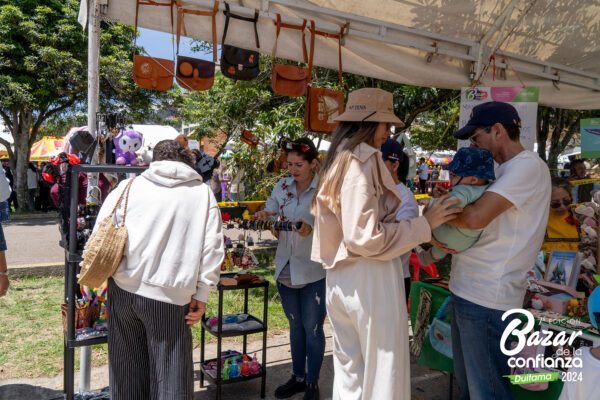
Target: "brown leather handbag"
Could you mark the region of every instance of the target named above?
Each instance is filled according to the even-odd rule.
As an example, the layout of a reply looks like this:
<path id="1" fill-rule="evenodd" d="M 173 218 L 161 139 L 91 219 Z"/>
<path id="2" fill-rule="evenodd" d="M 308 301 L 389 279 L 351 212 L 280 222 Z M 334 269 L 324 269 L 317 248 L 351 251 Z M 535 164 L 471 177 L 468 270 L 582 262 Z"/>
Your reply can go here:
<path id="1" fill-rule="evenodd" d="M 241 133 L 240 140 L 248 145 L 253 148 L 256 148 L 260 141 L 261 140 L 257 137 L 251 132 L 241 127 Z"/>
<path id="2" fill-rule="evenodd" d="M 274 64 L 272 68 L 272 87 L 274 92 L 283 96 L 298 97 L 304 96 L 307 90 L 307 87 L 311 77 L 307 68 L 293 65 Z M 302 31 L 302 39 L 304 62 L 308 64 L 308 59 L 305 38 L 305 30 L 307 22 L 305 19 L 302 25 L 294 25 L 282 23 L 280 14 L 277 14 L 276 28 L 276 38 L 272 56 L 275 61 L 278 39 L 281 28 L 297 29 Z M 310 40 L 314 40 L 313 35 Z"/>
<path id="3" fill-rule="evenodd" d="M 306 131 L 312 132 L 329 133 L 333 132 L 337 124 L 333 119 L 344 112 L 344 98 L 342 90 L 335 90 L 324 88 L 317 88 L 309 86 L 307 96 L 305 118 L 304 126 Z M 339 83 L 340 89 L 343 88 L 342 73 L 341 39 L 345 28 L 343 26 L 339 34 L 331 34 L 324 32 L 316 31 L 314 21 L 311 21 L 311 43 L 309 65 L 309 74 L 312 75 L 312 71 L 314 51 L 314 35 L 319 35 L 338 39 L 339 55 Z"/>
<path id="4" fill-rule="evenodd" d="M 178 17 L 177 22 L 177 62 L 176 79 L 178 84 L 183 88 L 189 90 L 207 90 L 211 88 L 214 82 L 215 64 L 217 60 L 216 20 L 216 16 L 220 2 L 215 0 L 213 10 L 209 12 L 185 9 L 181 8 L 181 0 L 177 0 Z M 182 29 L 185 36 L 187 36 L 184 20 L 184 14 L 191 14 L 212 17 L 213 62 L 185 56 L 179 56 L 179 50 L 180 38 Z"/>
<path id="5" fill-rule="evenodd" d="M 171 11 L 171 22 L 173 26 L 173 18 L 172 3 L 159 3 L 152 1 L 145 1 L 136 0 L 135 30 L 136 34 L 134 41 L 133 78 L 134 81 L 140 88 L 164 91 L 168 90 L 173 86 L 174 65 L 174 61 L 166 59 L 137 55 L 136 50 L 139 5 L 168 6 Z"/>

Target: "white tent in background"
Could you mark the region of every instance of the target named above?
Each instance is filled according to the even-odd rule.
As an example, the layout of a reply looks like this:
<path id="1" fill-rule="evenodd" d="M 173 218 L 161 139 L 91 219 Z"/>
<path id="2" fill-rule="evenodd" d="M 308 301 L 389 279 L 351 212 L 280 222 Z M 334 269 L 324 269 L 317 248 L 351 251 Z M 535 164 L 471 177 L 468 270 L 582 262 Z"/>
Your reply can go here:
<path id="1" fill-rule="evenodd" d="M 142 146 L 137 153 L 141 156 L 145 163 L 150 163 L 152 156 L 152 150 L 156 144 L 162 140 L 175 139 L 180 133 L 174 128 L 170 126 L 156 125 L 145 125 L 133 124 L 132 127 L 135 131 L 140 132 L 143 136 Z"/>
<path id="2" fill-rule="evenodd" d="M 275 37 L 274 21 L 277 13 L 281 14 L 283 22 L 301 24 L 303 19 L 314 20 L 318 30 L 338 34 L 342 25 L 347 27 L 342 45 L 343 71 L 351 73 L 411 85 L 457 89 L 467 86 L 481 75 L 493 49 L 498 48 L 493 64 L 480 82 L 480 86 L 520 86 L 522 81 L 529 86 L 539 86 L 539 104 L 576 109 L 594 109 L 600 106 L 600 11 L 599 3 L 586 0 L 557 1 L 504 0 L 490 1 L 462 0 L 409 1 L 386 0 L 243 0 L 242 5 L 230 4 L 232 12 L 253 17 L 255 9 L 260 11 L 258 25 L 260 48 L 256 48 L 252 25 L 239 21 L 230 24 L 227 38 L 228 44 L 271 54 Z M 106 1 L 100 8 L 103 20 L 135 25 L 136 0 Z M 171 33 L 171 14 L 168 7 L 140 6 L 139 27 Z M 338 40 L 317 36 L 314 59 L 315 65 L 338 70 Z M 299 31 L 283 29 L 279 39 L 278 56 L 297 61 L 303 60 Z M 188 14 L 186 18 L 187 36 L 201 40 L 212 40 L 210 18 Z M 182 7 L 207 11 L 213 8 L 213 0 L 183 0 Z M 93 0 L 81 0 L 80 21 L 85 24 L 88 3 L 93 4 Z M 217 15 L 217 36 L 220 41 L 225 19 L 223 13 Z M 222 1 L 218 8 L 225 9 Z"/>

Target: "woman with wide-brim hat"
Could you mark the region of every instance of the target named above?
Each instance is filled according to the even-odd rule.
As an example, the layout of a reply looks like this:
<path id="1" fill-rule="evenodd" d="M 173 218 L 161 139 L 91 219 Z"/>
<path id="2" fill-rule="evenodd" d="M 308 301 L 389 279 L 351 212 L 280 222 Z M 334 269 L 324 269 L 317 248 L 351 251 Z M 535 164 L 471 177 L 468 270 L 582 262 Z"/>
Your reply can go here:
<path id="1" fill-rule="evenodd" d="M 315 218 L 312 259 L 323 264 L 326 271 L 326 306 L 333 333 L 334 384 L 333 399 L 410 399 L 410 382 L 407 315 L 402 266 L 399 256 L 421 243 L 431 241 L 431 230 L 455 217 L 461 209 L 449 209 L 457 201 L 440 201 L 425 211 L 422 217 L 396 222 L 395 217 L 401 202 L 401 195 L 384 163 L 379 149 L 389 136 L 391 126 L 403 126 L 402 121 L 394 115 L 392 94 L 381 89 L 367 88 L 350 92 L 345 112 L 335 119 L 340 122 L 336 129 L 320 175 L 319 185 L 313 203 Z"/>

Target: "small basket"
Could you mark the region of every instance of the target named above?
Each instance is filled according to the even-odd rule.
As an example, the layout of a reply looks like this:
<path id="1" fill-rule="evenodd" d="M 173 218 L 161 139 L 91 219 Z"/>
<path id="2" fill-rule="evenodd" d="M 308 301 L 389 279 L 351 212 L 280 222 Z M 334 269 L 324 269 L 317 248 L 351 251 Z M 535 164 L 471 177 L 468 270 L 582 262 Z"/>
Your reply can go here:
<path id="1" fill-rule="evenodd" d="M 82 328 L 93 327 L 93 323 L 100 317 L 101 307 L 100 302 L 95 302 L 97 303 L 90 307 L 88 302 L 81 307 L 77 302 L 75 310 L 75 318 L 74 325 L 76 330 Z M 68 328 L 68 304 L 62 302 L 61 308 L 63 328 L 66 332 Z"/>

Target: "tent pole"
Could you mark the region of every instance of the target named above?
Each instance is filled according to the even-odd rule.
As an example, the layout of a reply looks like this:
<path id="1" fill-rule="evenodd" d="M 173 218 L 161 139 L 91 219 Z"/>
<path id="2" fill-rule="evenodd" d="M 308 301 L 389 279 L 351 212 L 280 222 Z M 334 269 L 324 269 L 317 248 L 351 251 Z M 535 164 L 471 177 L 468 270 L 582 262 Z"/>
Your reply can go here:
<path id="1" fill-rule="evenodd" d="M 88 26 L 88 130 L 92 136 L 96 137 L 96 114 L 98 110 L 99 96 L 99 51 L 100 21 L 98 17 L 98 8 L 97 0 L 91 0 L 89 11 Z M 79 393 L 84 393 L 89 392 L 90 388 L 91 356 L 91 346 L 85 346 L 81 348 L 80 365 Z M 99 204 L 99 199 L 95 198 L 98 192 L 97 187 L 97 174 L 92 178 L 91 173 L 88 177 L 87 202 L 95 204 Z M 92 159 L 92 165 L 98 162 L 97 149 Z"/>
<path id="2" fill-rule="evenodd" d="M 96 113 L 98 112 L 99 96 L 99 86 L 100 28 L 99 7 L 98 0 L 91 0 L 88 22 L 88 130 L 93 137 L 97 137 L 96 127 L 97 123 L 96 118 Z M 88 174 L 88 184 L 86 202 L 92 204 L 100 204 L 100 198 L 98 186 L 98 174 Z M 92 156 L 91 164 L 98 164 L 98 148 L 96 148 Z"/>

